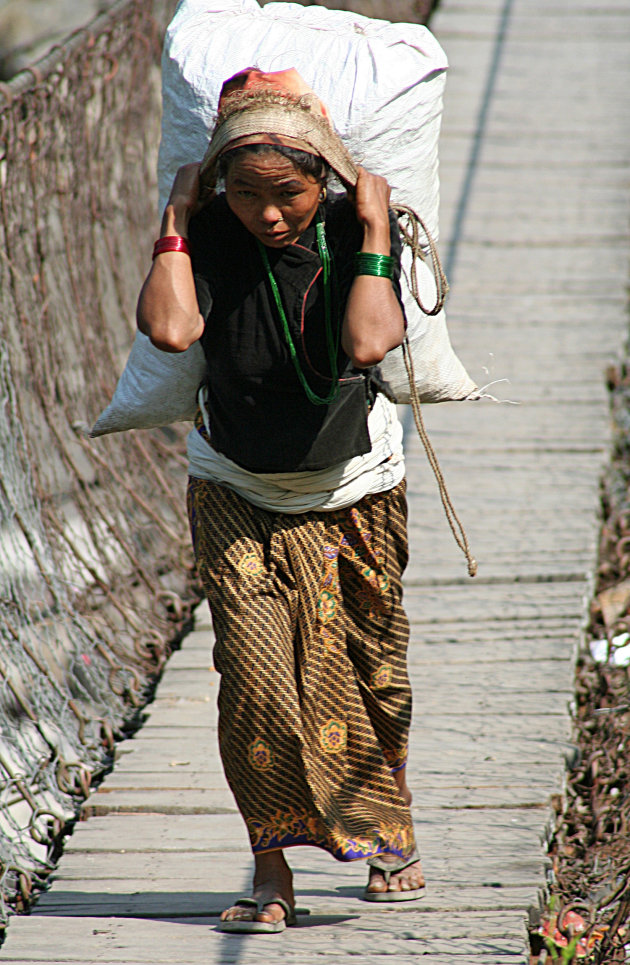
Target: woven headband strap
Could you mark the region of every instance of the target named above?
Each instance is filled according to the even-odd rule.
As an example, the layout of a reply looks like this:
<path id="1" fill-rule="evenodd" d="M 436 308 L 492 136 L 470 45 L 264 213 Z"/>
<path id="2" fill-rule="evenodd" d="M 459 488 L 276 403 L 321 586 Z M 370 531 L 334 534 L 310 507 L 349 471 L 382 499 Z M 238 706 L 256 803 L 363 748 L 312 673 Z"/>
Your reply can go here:
<path id="1" fill-rule="evenodd" d="M 219 156 L 227 150 L 232 143 L 243 137 L 260 136 L 271 133 L 300 141 L 309 146 L 314 154 L 321 156 L 332 168 L 345 185 L 354 186 L 357 180 L 357 168 L 341 140 L 324 118 L 304 110 L 289 110 L 279 105 L 266 105 L 259 108 L 240 111 L 228 116 L 217 125 L 201 165 L 200 176 L 202 184 L 212 184 L 216 178 L 216 167 Z"/>

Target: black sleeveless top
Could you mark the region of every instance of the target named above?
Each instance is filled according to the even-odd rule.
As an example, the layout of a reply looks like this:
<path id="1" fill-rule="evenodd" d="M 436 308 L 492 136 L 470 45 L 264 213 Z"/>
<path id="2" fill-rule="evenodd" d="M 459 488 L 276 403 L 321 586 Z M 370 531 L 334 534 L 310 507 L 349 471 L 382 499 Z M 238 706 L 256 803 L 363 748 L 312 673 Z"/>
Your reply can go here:
<path id="1" fill-rule="evenodd" d="M 366 417 L 377 390 L 385 388 L 376 369 L 355 369 L 340 346 L 336 365 L 340 376 L 340 393 L 331 404 L 312 404 L 298 379 L 256 240 L 230 210 L 222 194 L 190 221 L 189 234 L 193 255 L 193 268 L 200 311 L 207 324 L 200 340 L 206 356 L 208 404 L 212 446 L 245 469 L 260 473 L 320 470 L 371 450 Z M 315 229 L 312 223 L 296 243 L 280 249 L 266 248 L 301 367 L 310 388 L 320 397 L 328 394 L 332 383 L 325 335 L 322 267 L 317 248 Z M 351 205 L 345 198 L 326 202 L 320 209 L 337 276 L 338 312 L 332 314 L 341 324 L 353 276 L 353 256 L 362 244 L 362 231 Z M 392 214 L 392 252 L 397 268 L 394 285 L 400 301 L 400 236 L 395 218 Z"/>

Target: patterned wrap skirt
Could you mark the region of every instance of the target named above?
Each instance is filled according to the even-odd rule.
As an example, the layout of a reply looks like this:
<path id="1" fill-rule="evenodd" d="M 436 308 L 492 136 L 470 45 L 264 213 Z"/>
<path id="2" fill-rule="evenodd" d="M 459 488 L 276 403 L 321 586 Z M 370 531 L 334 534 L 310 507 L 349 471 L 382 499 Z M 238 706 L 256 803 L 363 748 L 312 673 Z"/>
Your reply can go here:
<path id="1" fill-rule="evenodd" d="M 354 506 L 330 512 L 274 513 L 256 507 L 235 492 L 210 481 L 190 477 L 188 493 L 189 516 L 198 572 L 209 602 L 216 639 L 213 662 L 221 676 L 219 695 L 219 744 L 226 777 L 246 823 L 254 853 L 299 845 L 319 846 L 343 861 L 389 852 L 406 858 L 416 846 L 410 812 L 401 798 L 392 772 L 405 766 L 412 697 L 406 667 L 408 623 L 402 604 L 402 575 L 408 559 L 405 482 L 390 491 L 366 496 Z"/>

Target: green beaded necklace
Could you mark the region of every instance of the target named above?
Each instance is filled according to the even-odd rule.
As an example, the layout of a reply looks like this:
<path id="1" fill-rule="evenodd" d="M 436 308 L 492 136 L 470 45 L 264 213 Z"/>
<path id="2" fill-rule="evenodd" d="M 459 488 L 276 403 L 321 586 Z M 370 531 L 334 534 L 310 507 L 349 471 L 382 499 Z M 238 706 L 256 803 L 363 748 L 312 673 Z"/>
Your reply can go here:
<path id="1" fill-rule="evenodd" d="M 299 380 L 310 402 L 316 405 L 326 405 L 333 401 L 340 391 L 337 367 L 337 359 L 340 337 L 340 325 L 336 324 L 336 334 L 333 333 L 332 316 L 332 285 L 334 274 L 334 266 L 328 246 L 323 223 L 319 215 L 315 226 L 319 254 L 322 266 L 324 290 L 325 326 L 326 341 L 333 385 L 326 396 L 320 396 L 311 389 L 302 370 L 293 339 L 291 335 L 276 279 L 273 274 L 265 247 L 261 242 L 257 241 L 262 260 L 267 273 L 289 351 Z"/>

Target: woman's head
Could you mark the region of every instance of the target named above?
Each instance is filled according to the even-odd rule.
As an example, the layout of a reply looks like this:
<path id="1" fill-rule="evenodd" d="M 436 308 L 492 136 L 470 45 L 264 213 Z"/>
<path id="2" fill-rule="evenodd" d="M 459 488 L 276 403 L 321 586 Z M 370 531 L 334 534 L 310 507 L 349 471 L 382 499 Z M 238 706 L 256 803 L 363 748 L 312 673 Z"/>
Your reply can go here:
<path id="1" fill-rule="evenodd" d="M 319 156 L 282 145 L 256 143 L 242 145 L 226 152 L 219 158 L 219 175 L 224 178 L 227 202 L 233 212 L 256 239 L 270 247 L 282 247 L 294 243 L 310 224 L 325 193 L 328 166 Z"/>
<path id="2" fill-rule="evenodd" d="M 274 73 L 265 73 L 255 68 L 247 68 L 224 82 L 220 98 L 217 122 L 200 169 L 202 197 L 212 191 L 220 173 L 230 179 L 233 165 L 243 163 L 243 155 L 236 152 L 237 148 L 259 146 L 262 150 L 260 157 L 265 157 L 271 148 L 275 156 L 293 165 L 298 178 L 324 183 L 328 169 L 332 169 L 344 184 L 354 186 L 357 178 L 357 169 L 330 121 L 326 107 L 293 69 Z"/>

